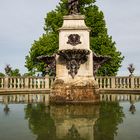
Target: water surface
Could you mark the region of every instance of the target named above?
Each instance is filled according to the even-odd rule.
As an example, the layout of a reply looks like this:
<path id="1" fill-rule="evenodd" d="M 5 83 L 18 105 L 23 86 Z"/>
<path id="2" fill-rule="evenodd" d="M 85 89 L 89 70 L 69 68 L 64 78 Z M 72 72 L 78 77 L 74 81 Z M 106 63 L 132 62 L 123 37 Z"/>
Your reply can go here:
<path id="1" fill-rule="evenodd" d="M 60 140 L 140 140 L 140 132 L 139 134 L 140 126 L 140 101 L 117 101 L 111 102 L 103 101 L 97 105 L 54 105 L 49 106 L 46 102 L 35 102 L 28 101 L 24 102 L 19 100 L 18 101 L 14 100 L 14 102 L 10 102 L 9 100 L 3 101 L 1 97 L 0 110 L 0 140 Z"/>

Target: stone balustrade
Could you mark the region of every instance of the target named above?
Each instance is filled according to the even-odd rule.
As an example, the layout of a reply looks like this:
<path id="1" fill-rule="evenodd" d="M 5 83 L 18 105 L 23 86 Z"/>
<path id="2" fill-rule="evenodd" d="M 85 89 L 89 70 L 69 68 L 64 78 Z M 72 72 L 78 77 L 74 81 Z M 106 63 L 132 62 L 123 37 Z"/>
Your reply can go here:
<path id="1" fill-rule="evenodd" d="M 47 77 L 0 77 L 0 91 L 3 90 L 25 90 L 23 89 L 30 90 L 39 90 L 43 89 L 45 90 L 49 90 L 54 80 L 54 77 L 50 77 L 46 76 Z M 96 80 L 98 84 L 100 89 L 105 90 L 140 90 L 140 78 L 139 76 L 129 77 L 113 77 L 109 76 L 107 77 L 103 76 L 101 77 L 95 77 Z"/>
<path id="2" fill-rule="evenodd" d="M 12 89 L 10 90 L 14 89 L 12 90 L 20 89 L 18 90 L 27 89 L 35 90 L 44 89 L 50 89 L 51 86 L 54 79 L 53 77 L 49 77 L 45 76 L 47 77 L 0 77 L 0 90 L 7 90 Z"/>
<path id="3" fill-rule="evenodd" d="M 97 77 L 95 78 L 98 83 L 100 89 L 104 89 L 119 90 L 124 90 L 122 89 L 127 90 L 127 89 L 136 90 L 134 89 L 139 90 L 140 88 L 140 77 L 113 77 L 107 76 L 109 77 Z"/>

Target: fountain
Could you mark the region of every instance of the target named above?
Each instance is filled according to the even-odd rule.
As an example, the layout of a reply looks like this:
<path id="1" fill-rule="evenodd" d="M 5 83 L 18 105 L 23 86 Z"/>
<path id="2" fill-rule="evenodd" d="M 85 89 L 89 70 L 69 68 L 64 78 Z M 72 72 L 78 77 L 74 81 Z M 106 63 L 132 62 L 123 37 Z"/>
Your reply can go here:
<path id="1" fill-rule="evenodd" d="M 78 0 L 72 1 L 74 0 L 70 0 L 68 1 L 69 5 L 69 13 L 68 15 L 63 17 L 63 24 L 61 28 L 59 30 L 59 49 L 57 53 L 55 55 L 51 56 L 41 56 L 37 58 L 47 63 L 48 64 L 47 68 L 51 69 L 55 67 L 56 73 L 56 75 L 54 83 L 52 86 L 52 88 L 50 96 L 50 102 L 55 103 L 94 103 L 99 101 L 99 90 L 98 85 L 95 80 L 94 76 L 97 71 L 101 66 L 101 65 L 107 61 L 111 57 L 103 56 L 99 56 L 92 52 L 90 48 L 90 38 L 89 36 L 90 32 L 90 28 L 87 27 L 84 20 L 85 16 L 80 14 L 79 12 L 78 5 Z"/>

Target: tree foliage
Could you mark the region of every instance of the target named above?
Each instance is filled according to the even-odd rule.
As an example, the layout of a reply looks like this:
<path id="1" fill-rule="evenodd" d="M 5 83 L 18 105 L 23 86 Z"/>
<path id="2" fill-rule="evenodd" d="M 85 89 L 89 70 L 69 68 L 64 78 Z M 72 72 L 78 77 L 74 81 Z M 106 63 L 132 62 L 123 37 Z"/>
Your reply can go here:
<path id="1" fill-rule="evenodd" d="M 95 124 L 94 128 L 95 132 L 95 140 L 114 140 L 114 136 L 117 135 L 118 127 L 118 125 L 122 123 L 125 116 L 124 111 L 123 113 L 123 108 L 120 106 L 118 102 L 102 102 L 100 108 L 100 114 L 99 114 L 100 116 L 96 123 Z"/>
<path id="2" fill-rule="evenodd" d="M 102 67 L 100 69 L 98 72 L 98 75 L 116 75 L 119 68 L 123 59 L 120 52 L 116 49 L 115 45 L 116 45 L 111 36 L 108 35 L 106 25 L 104 18 L 103 12 L 99 10 L 99 9 L 95 4 L 95 0 L 79 0 L 80 6 L 80 10 L 81 14 L 85 15 L 85 20 L 86 24 L 91 30 L 90 35 L 90 39 L 91 49 L 96 53 L 100 55 L 107 55 L 112 57 L 112 59 Z M 38 40 L 33 43 L 28 56 L 26 56 L 26 62 L 25 66 L 27 67 L 29 71 L 36 71 L 34 70 L 45 72 L 45 67 L 46 65 L 42 62 L 43 63 L 38 63 L 37 57 L 41 55 L 50 55 L 56 52 L 58 48 L 58 29 L 62 26 L 63 20 L 63 16 L 68 14 L 68 7 L 67 9 L 68 1 L 66 0 L 60 0 L 60 2 L 58 6 L 56 6 L 56 9 L 48 13 L 45 19 L 45 24 L 44 28 L 45 32 Z"/>
<path id="3" fill-rule="evenodd" d="M 5 74 L 1 72 L 0 73 L 0 77 L 5 77 Z"/>
<path id="4" fill-rule="evenodd" d="M 12 69 L 12 68 L 9 64 L 5 66 L 4 71 L 5 69 L 5 74 L 8 76 L 21 76 L 19 69 L 15 68 L 17 69 Z"/>

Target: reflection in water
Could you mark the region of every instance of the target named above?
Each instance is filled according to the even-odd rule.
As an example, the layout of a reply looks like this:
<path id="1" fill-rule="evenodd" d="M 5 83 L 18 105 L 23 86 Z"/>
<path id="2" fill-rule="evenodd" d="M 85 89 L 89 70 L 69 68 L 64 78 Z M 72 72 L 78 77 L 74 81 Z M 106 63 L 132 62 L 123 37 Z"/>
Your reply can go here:
<path id="1" fill-rule="evenodd" d="M 99 116 L 99 105 L 72 105 L 60 106 L 56 105 L 58 106 L 51 106 L 51 110 L 50 111 L 51 115 L 55 122 L 56 130 L 56 134 L 57 140 L 94 140 L 94 125 Z"/>
<path id="2" fill-rule="evenodd" d="M 80 138 L 81 140 L 80 135 L 76 127 L 74 126 L 76 125 L 72 125 L 72 126 L 68 131 L 68 133 L 66 137 L 69 139 L 74 140 L 80 140 Z"/>
<path id="3" fill-rule="evenodd" d="M 133 102 L 132 101 L 129 109 L 129 110 L 133 115 L 136 111 L 136 110 L 135 106 Z"/>
<path id="4" fill-rule="evenodd" d="M 5 114 L 5 115 L 9 115 L 10 107 L 9 109 L 8 104 L 5 104 L 5 106 L 3 110 Z"/>
<path id="5" fill-rule="evenodd" d="M 47 107 L 43 104 L 28 104 L 26 108 L 25 109 L 25 118 L 28 119 L 29 125 L 29 127 L 34 134 L 38 136 L 36 140 L 114 140 L 114 135 L 117 134 L 117 128 L 118 124 L 122 123 L 124 115 L 122 109 L 123 108 L 119 106 L 119 103 L 108 103 L 104 102 L 99 105 L 66 105 L 64 106 L 60 105 Z"/>
<path id="6" fill-rule="evenodd" d="M 120 106 L 118 102 L 103 102 L 101 103 L 100 112 L 100 116 L 98 120 L 95 125 L 95 140 L 114 140 L 114 136 L 117 135 L 118 125 L 123 122 L 124 113 L 123 112 L 123 107 Z"/>
<path id="7" fill-rule="evenodd" d="M 44 104 L 28 104 L 26 108 L 25 109 L 25 118 L 28 119 L 29 125 L 29 129 L 31 129 L 34 134 L 37 135 L 37 139 L 35 140 L 55 140 L 55 125 L 53 120 L 50 115 L 49 110 Z"/>
<path id="8" fill-rule="evenodd" d="M 96 105 L 54 105 L 48 106 L 48 95 L 43 94 L 41 95 L 37 94 L 33 95 L 34 94 L 30 94 L 28 95 L 5 95 L 1 96 L 0 101 L 1 102 L 5 104 L 4 111 L 6 115 L 8 114 L 10 110 L 8 106 L 9 103 L 27 103 L 27 105 L 25 109 L 25 117 L 28 121 L 29 125 L 29 129 L 37 136 L 36 140 L 92 140 L 114 140 L 114 135 L 117 135 L 118 124 L 122 123 L 124 115 L 122 108 L 116 100 L 120 99 L 124 101 L 126 99 L 131 101 L 131 107 L 127 109 L 133 113 L 137 110 L 136 109 L 134 103 L 134 101 L 140 100 L 138 95 L 134 96 L 135 95 L 118 95 L 120 96 L 112 95 L 103 95 L 101 99 L 108 99 L 109 102 L 104 102 L 103 100 L 100 104 Z M 112 102 L 110 101 L 114 100 L 117 102 Z"/>
<path id="9" fill-rule="evenodd" d="M 25 118 L 28 119 L 29 125 L 29 127 L 36 136 L 37 134 L 37 140 L 63 140 L 93 140 L 94 138 L 94 125 L 96 120 L 97 120 L 99 113 L 99 105 L 91 106 L 86 105 L 86 106 L 79 105 L 61 106 L 50 106 L 49 109 L 43 104 L 35 104 L 33 105 L 29 103 L 25 109 Z"/>

